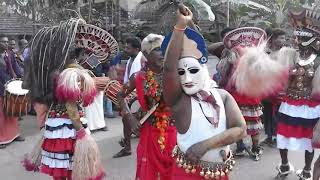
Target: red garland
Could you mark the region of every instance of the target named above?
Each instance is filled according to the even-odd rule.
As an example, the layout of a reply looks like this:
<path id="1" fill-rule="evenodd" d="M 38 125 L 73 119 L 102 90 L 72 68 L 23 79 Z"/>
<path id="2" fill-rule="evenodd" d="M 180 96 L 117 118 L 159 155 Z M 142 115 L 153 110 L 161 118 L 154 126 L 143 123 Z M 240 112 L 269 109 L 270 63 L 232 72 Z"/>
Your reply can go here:
<path id="1" fill-rule="evenodd" d="M 162 92 L 159 83 L 154 77 L 154 73 L 150 70 L 148 68 L 146 75 L 146 95 L 152 97 L 159 105 L 155 112 L 153 114 L 155 117 L 155 123 L 154 123 L 157 129 L 159 129 L 159 134 L 158 143 L 160 147 L 161 151 L 165 149 L 166 140 L 165 135 L 166 137 L 166 132 L 169 122 L 170 113 L 171 112 L 167 111 L 167 107 L 161 102 L 160 103 Z"/>

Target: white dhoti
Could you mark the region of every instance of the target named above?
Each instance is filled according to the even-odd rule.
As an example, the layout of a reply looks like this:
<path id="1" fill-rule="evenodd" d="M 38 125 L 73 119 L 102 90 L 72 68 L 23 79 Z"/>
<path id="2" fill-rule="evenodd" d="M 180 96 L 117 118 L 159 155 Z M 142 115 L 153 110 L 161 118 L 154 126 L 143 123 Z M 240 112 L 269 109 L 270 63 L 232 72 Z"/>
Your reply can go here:
<path id="1" fill-rule="evenodd" d="M 103 92 L 101 91 L 95 99 L 93 103 L 90 105 L 84 108 L 85 110 L 85 115 L 87 122 L 88 126 L 91 131 L 94 130 L 100 129 L 106 127 L 106 124 L 104 118 L 103 99 Z"/>

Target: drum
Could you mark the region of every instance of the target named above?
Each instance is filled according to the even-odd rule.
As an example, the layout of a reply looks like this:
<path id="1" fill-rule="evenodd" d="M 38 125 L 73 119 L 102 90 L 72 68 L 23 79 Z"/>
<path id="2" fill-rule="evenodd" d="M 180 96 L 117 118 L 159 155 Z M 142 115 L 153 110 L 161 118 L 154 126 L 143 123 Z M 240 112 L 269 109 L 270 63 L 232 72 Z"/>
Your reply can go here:
<path id="1" fill-rule="evenodd" d="M 29 105 L 29 98 L 27 95 L 29 91 L 30 90 L 22 89 L 22 82 L 24 82 L 20 79 L 12 79 L 5 84 L 4 101 L 4 113 L 8 116 L 10 116 L 19 117 L 27 114 Z"/>
<path id="2" fill-rule="evenodd" d="M 111 80 L 107 85 L 106 89 L 105 94 L 115 105 L 119 106 L 119 101 L 118 103 L 117 96 L 118 92 L 122 89 L 123 85 L 122 85 L 116 80 Z M 131 113 L 135 113 L 139 111 L 140 107 L 141 107 L 138 101 L 136 92 L 134 91 L 128 95 L 125 99 L 127 102 Z"/>

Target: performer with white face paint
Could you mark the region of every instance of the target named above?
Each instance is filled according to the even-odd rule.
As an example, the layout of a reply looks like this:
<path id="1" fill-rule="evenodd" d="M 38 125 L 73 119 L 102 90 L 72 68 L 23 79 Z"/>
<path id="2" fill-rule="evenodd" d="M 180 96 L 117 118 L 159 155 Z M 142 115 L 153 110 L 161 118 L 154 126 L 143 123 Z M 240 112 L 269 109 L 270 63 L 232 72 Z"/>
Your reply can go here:
<path id="1" fill-rule="evenodd" d="M 192 23 L 192 13 L 185 5 L 179 5 L 179 9 L 177 13 L 177 21 L 173 33 L 166 37 L 162 45 L 162 50 L 166 54 L 165 59 L 163 79 L 164 88 L 163 90 L 164 98 L 167 104 L 171 108 L 177 131 L 177 146 L 173 151 L 173 155 L 176 159 L 177 165 L 174 169 L 172 179 L 179 179 L 190 180 L 207 178 L 213 178 L 223 180 L 229 179 L 227 173 L 231 170 L 235 162 L 232 158 L 232 154 L 229 148 L 229 145 L 244 137 L 246 133 L 245 122 L 235 101 L 229 93 L 224 90 L 216 89 L 216 84 L 210 77 L 206 65 L 204 64 L 207 60 L 207 49 L 203 37 L 195 31 L 187 28 L 187 24 Z"/>
<path id="2" fill-rule="evenodd" d="M 206 81 L 206 71 L 199 63 L 195 58 L 191 57 L 187 57 L 180 59 L 179 63 L 178 74 L 180 75 L 182 87 L 185 93 L 191 95 L 196 93 L 202 89 L 203 89 Z"/>

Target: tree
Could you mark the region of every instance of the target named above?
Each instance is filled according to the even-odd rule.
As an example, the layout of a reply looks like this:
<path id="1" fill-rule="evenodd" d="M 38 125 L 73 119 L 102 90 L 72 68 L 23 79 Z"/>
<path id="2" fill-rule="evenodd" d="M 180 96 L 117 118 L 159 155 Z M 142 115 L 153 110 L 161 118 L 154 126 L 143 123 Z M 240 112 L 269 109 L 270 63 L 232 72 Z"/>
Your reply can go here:
<path id="1" fill-rule="evenodd" d="M 148 29 L 152 29 L 153 31 L 158 33 L 165 34 L 171 31 L 173 26 L 175 22 L 175 14 L 178 2 L 182 2 L 188 6 L 193 11 L 194 17 L 197 20 L 207 19 L 210 17 L 209 14 L 210 7 L 204 1 L 200 0 L 179 0 L 181 1 L 175 0 L 144 0 L 137 5 L 134 15 L 134 19 L 139 19 L 143 27 L 147 27 Z"/>
<path id="2" fill-rule="evenodd" d="M 255 0 L 254 2 L 249 0 L 229 0 L 232 1 L 230 8 L 230 23 L 232 27 L 251 26 L 256 26 L 264 28 L 267 27 L 288 27 L 287 20 L 288 9 L 301 6 L 300 0 Z M 222 16 L 225 14 L 220 23 L 226 20 L 227 14 L 222 12 L 226 12 L 226 6 L 227 0 L 223 0 L 212 3 L 213 8 L 215 13 L 219 12 Z"/>
<path id="3" fill-rule="evenodd" d="M 97 11 L 92 4 L 92 0 L 89 0 L 87 4 L 83 4 L 81 0 L 65 0 L 61 1 L 55 0 L 1 0 L 6 3 L 7 8 L 14 12 L 23 16 L 30 19 L 33 19 L 35 24 L 44 26 L 47 25 L 57 24 L 61 21 L 66 20 L 71 18 L 80 17 L 84 18 L 87 22 L 91 22 L 91 20 L 95 19 L 95 22 L 106 16 L 104 10 Z M 102 20 L 99 22 L 104 22 Z"/>

